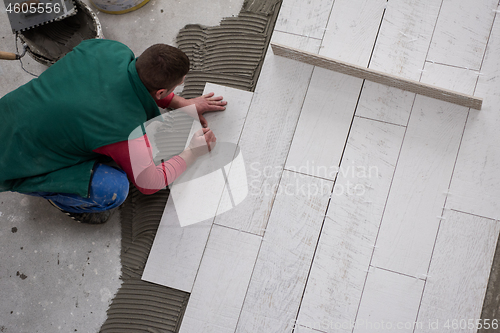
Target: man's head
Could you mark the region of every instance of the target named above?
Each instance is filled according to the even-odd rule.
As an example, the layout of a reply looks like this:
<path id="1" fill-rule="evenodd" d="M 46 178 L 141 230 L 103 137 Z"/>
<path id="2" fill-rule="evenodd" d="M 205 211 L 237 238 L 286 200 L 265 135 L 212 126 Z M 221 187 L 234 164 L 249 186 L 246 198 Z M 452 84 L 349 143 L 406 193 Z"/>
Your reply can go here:
<path id="1" fill-rule="evenodd" d="M 184 77 L 189 70 L 190 64 L 189 60 L 185 53 L 179 49 L 165 44 L 155 44 L 144 51 L 138 58 L 136 62 L 136 68 L 140 78 L 148 90 L 155 99 L 160 99 L 167 96 L 178 85 L 182 83 Z"/>

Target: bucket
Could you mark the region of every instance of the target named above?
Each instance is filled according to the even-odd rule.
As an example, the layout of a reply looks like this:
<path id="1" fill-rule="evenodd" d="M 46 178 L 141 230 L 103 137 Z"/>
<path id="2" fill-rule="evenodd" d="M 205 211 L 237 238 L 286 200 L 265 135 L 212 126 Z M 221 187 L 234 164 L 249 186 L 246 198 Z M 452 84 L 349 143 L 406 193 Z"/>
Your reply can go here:
<path id="1" fill-rule="evenodd" d="M 102 29 L 96 14 L 91 9 L 88 5 L 79 0 L 75 0 L 75 4 L 78 10 L 76 15 L 71 16 L 59 21 L 53 22 L 30 29 L 19 33 L 20 40 L 27 45 L 26 51 L 29 55 L 38 62 L 48 66 L 53 64 L 69 52 L 83 40 L 96 38 L 103 39 Z"/>
<path id="2" fill-rule="evenodd" d="M 110 14 L 122 14 L 130 12 L 135 10 L 145 5 L 149 0 L 89 0 L 93 5 L 101 11 Z"/>

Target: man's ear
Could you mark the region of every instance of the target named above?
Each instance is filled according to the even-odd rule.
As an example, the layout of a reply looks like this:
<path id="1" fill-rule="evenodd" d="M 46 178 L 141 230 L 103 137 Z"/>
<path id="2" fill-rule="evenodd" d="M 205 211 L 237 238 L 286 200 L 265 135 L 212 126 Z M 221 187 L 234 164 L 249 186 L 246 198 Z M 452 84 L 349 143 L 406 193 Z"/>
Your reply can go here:
<path id="1" fill-rule="evenodd" d="M 163 95 L 166 90 L 167 89 L 160 89 L 155 92 L 154 92 L 153 96 L 155 100 L 160 100 L 162 97 L 162 93 Z"/>

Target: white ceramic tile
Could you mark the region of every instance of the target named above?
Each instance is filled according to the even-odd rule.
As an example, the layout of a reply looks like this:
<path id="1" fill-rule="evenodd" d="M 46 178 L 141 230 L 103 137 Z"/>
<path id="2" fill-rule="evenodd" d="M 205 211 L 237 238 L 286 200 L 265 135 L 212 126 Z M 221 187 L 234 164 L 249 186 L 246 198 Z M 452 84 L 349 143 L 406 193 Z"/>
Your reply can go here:
<path id="1" fill-rule="evenodd" d="M 426 273 L 437 232 L 439 219 L 445 200 L 464 127 L 467 114 L 467 108 L 421 96 L 417 96 L 404 140 L 380 229 L 373 258 L 372 265 L 412 276 L 419 276 Z"/>
<path id="2" fill-rule="evenodd" d="M 494 11 L 498 5 L 498 0 L 492 0 L 460 1 L 450 0 L 444 0 L 442 4 L 429 51 L 427 59 L 432 61 L 450 65 L 464 67 L 479 70 L 490 33 L 495 13 Z"/>
<path id="3" fill-rule="evenodd" d="M 469 116 L 456 165 L 447 202 L 447 207 L 495 219 L 500 219 L 500 180 L 498 176 L 498 171 L 500 167 L 500 133 L 498 129 L 500 125 L 500 114 L 499 110 L 500 100 L 500 61 L 498 57 L 500 50 L 500 20 L 496 19 L 488 46 L 482 70 L 483 75 L 480 75 L 475 95 L 484 98 L 482 111 L 470 110 Z"/>
<path id="4" fill-rule="evenodd" d="M 157 234 L 147 261 L 142 278 L 144 280 L 189 292 L 191 291 L 214 216 L 216 211 L 221 209 L 218 202 L 223 193 L 225 181 L 222 177 L 214 184 L 213 180 L 208 182 L 217 186 L 204 187 L 201 191 L 198 181 L 208 177 L 200 177 L 194 180 L 193 171 L 207 171 L 206 167 L 215 167 L 212 162 L 222 154 L 233 156 L 249 107 L 253 93 L 213 84 L 207 83 L 204 93 L 213 92 L 218 96 L 222 95 L 228 103 L 225 111 L 206 113 L 205 116 L 218 141 L 219 145 L 215 147 L 214 151 L 199 158 L 178 180 L 182 180 L 182 176 L 190 176 L 194 181 L 189 181 L 171 186 L 171 193 L 164 211 Z M 200 222 L 186 227 L 186 217 L 189 217 L 194 208 L 200 217 Z M 213 199 L 210 205 L 201 210 L 198 201 L 202 197 L 210 193 L 209 198 Z M 234 178 L 231 183 L 235 184 Z"/>
<path id="5" fill-rule="evenodd" d="M 217 217 L 214 223 L 262 235 L 267 223 L 276 191 L 293 135 L 293 131 L 296 126 L 312 73 L 313 66 L 304 64 L 288 59 L 273 55 L 269 48 L 258 82 L 239 144 L 244 157 L 249 187 L 249 193 L 245 200 L 235 208 Z M 289 39 L 300 44 L 305 38 L 296 35 L 297 39 Z"/>
<path id="6" fill-rule="evenodd" d="M 372 268 L 368 275 L 357 317 L 354 333 L 383 331 L 412 332 L 416 323 L 417 313 L 423 289 L 424 281 L 422 280 L 379 269 Z"/>
<path id="7" fill-rule="evenodd" d="M 325 221 L 297 321 L 301 325 L 320 329 L 326 332 L 352 332 L 352 327 L 347 323 L 354 322 L 376 238 L 404 134 L 404 127 L 356 117 L 349 138 L 328 211 L 328 217 Z"/>
<path id="8" fill-rule="evenodd" d="M 416 94 L 373 82 L 365 81 L 363 87 L 356 112 L 357 116 L 365 117 L 399 125 L 406 126 L 408 122 L 411 111 Z"/>
<path id="9" fill-rule="evenodd" d="M 470 70 L 463 68 L 449 66 L 430 62 L 426 62 L 420 81 L 421 82 L 429 84 L 464 94 L 473 95 L 479 75 L 479 71 Z"/>
<path id="10" fill-rule="evenodd" d="M 306 36 L 322 39 L 328 20 L 334 0 L 317 0 L 313 1 L 291 0 L 284 0 L 281 6 L 279 15 L 275 26 L 275 30 Z"/>
<path id="11" fill-rule="evenodd" d="M 441 0 L 434 0 L 417 2 L 409 0 L 389 1 L 385 13 L 369 67 L 373 69 L 410 79 L 419 80 L 421 72 L 424 66 L 425 59 L 439 11 Z M 356 115 L 401 125 L 407 124 L 415 94 L 397 89 L 365 81 Z"/>
<path id="12" fill-rule="evenodd" d="M 248 290 L 238 324 L 236 332 L 288 332 L 293 328 L 310 267 L 333 185 L 333 182 L 292 172 L 285 171 L 281 180 L 263 241 Z"/>
<path id="13" fill-rule="evenodd" d="M 442 0 L 417 1 L 409 0 L 404 0 L 400 1 L 389 1 L 387 7 L 377 40 L 369 68 L 410 79 L 417 80 L 420 78 L 420 71 L 423 67 L 425 59 L 439 11 L 440 5 Z"/>
<path id="14" fill-rule="evenodd" d="M 272 41 L 279 44 L 288 46 L 292 46 L 295 48 L 308 52 L 314 53 L 318 53 L 321 44 L 321 40 L 316 38 L 309 38 L 275 30 L 272 36 Z"/>
<path id="15" fill-rule="evenodd" d="M 261 237 L 232 229 L 214 225 L 212 229 L 192 292 L 181 324 L 180 333 L 202 332 L 234 333 L 237 322 L 261 242 Z"/>
<path id="16" fill-rule="evenodd" d="M 476 332 L 475 326 L 475 319 L 481 318 L 482 307 L 500 228 L 500 223 L 497 221 L 450 210 L 446 212 L 440 226 L 419 312 L 418 321 L 425 323 L 435 323 L 431 325 L 423 325 L 422 329 L 417 329 L 416 332 L 436 332 L 435 325 L 439 332 Z M 469 326 L 469 319 L 471 319 L 474 325 Z"/>
<path id="17" fill-rule="evenodd" d="M 372 52 L 387 1 L 388 0 L 335 0 L 323 41 L 322 46 L 320 51 L 320 55 L 343 61 L 360 66 L 367 67 Z"/>
<path id="18" fill-rule="evenodd" d="M 351 124 L 362 83 L 362 79 L 357 78 L 316 67 L 314 71 L 294 135 L 285 167 L 286 169 L 333 180 L 338 169 Z"/>

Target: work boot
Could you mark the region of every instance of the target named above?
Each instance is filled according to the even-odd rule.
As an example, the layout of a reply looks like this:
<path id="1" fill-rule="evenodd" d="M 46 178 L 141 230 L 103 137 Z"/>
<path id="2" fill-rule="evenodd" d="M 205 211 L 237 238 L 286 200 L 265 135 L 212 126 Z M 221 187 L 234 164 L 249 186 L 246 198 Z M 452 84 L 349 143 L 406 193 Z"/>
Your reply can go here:
<path id="1" fill-rule="evenodd" d="M 52 205 L 71 218 L 76 221 L 80 223 L 89 224 L 102 224 L 108 221 L 117 208 L 112 209 L 101 212 L 93 213 L 74 213 L 68 212 L 62 209 L 55 204 L 52 200 L 48 200 Z"/>

